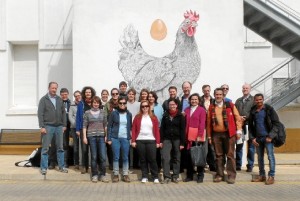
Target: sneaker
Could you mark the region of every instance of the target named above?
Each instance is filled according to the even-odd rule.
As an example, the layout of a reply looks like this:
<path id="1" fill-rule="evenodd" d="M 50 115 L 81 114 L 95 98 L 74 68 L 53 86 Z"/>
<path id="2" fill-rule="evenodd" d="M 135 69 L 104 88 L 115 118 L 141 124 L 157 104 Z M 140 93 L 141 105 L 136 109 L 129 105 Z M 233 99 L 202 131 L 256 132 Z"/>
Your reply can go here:
<path id="1" fill-rule="evenodd" d="M 261 175 L 257 177 L 252 179 L 251 182 L 265 182 L 266 181 L 266 177 L 265 176 L 261 176 Z"/>
<path id="2" fill-rule="evenodd" d="M 228 177 L 227 182 L 229 184 L 234 184 L 235 183 L 235 179 L 231 177 Z"/>
<path id="3" fill-rule="evenodd" d="M 146 178 L 142 178 L 141 183 L 147 183 L 148 181 L 148 179 Z"/>
<path id="4" fill-rule="evenodd" d="M 179 183 L 179 179 L 177 178 L 172 178 L 172 182 L 178 184 Z"/>
<path id="5" fill-rule="evenodd" d="M 172 180 L 169 178 L 165 178 L 165 179 L 161 181 L 161 184 L 167 184 Z"/>
<path id="6" fill-rule="evenodd" d="M 159 184 L 159 182 L 160 184 L 159 179 L 155 178 L 157 179 L 154 179 L 154 184 Z"/>
<path id="7" fill-rule="evenodd" d="M 124 175 L 123 177 L 123 181 L 127 183 L 131 183 L 129 182 L 131 181 L 128 175 Z"/>
<path id="8" fill-rule="evenodd" d="M 270 176 L 269 176 L 265 183 L 266 185 L 270 185 L 274 184 L 275 180 L 274 177 Z"/>
<path id="9" fill-rule="evenodd" d="M 68 173 L 68 169 L 64 167 L 63 168 L 59 168 L 59 172 L 66 173 Z"/>
<path id="10" fill-rule="evenodd" d="M 45 169 L 41 169 L 40 172 L 42 175 L 46 175 L 47 174 L 47 170 Z"/>
<path id="11" fill-rule="evenodd" d="M 114 183 L 120 182 L 119 181 L 119 175 L 114 175 L 112 181 Z"/>
<path id="12" fill-rule="evenodd" d="M 92 181 L 93 183 L 97 183 L 98 179 L 98 176 L 96 175 L 92 177 Z"/>
<path id="13" fill-rule="evenodd" d="M 98 180 L 104 183 L 109 183 L 109 180 L 105 177 L 107 176 L 101 175 L 103 176 L 98 177 Z"/>
<path id="14" fill-rule="evenodd" d="M 213 181 L 214 182 L 218 183 L 219 182 L 223 181 L 223 177 L 219 176 L 216 176 Z"/>

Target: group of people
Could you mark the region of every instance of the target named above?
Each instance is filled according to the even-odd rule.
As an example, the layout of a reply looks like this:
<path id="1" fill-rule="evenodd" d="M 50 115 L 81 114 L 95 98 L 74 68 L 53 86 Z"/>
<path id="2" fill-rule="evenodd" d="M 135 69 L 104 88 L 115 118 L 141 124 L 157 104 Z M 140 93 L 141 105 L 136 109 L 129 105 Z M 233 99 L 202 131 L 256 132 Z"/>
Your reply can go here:
<path id="1" fill-rule="evenodd" d="M 254 161 L 255 147 L 258 155 L 259 177 L 253 179 L 252 182 L 264 182 L 268 184 L 273 184 L 275 175 L 275 160 L 272 139 L 269 133 L 278 126 L 278 115 L 272 107 L 264 103 L 263 94 L 250 95 L 251 86 L 245 83 L 242 88 L 243 96 L 235 101 L 235 105 L 227 96 L 230 87 L 225 84 L 213 91 L 214 98 L 210 95 L 211 89 L 209 85 L 203 85 L 202 89 L 203 95 L 196 93 L 191 94 L 192 84 L 187 81 L 182 84 L 183 96 L 179 99 L 176 86 L 169 86 L 169 97 L 162 105 L 158 103 L 158 97 L 155 92 L 142 89 L 136 102 L 137 91 L 133 88 L 127 89 L 127 82 L 121 81 L 118 88 L 114 88 L 110 90 L 111 99 L 108 99 L 109 91 L 105 89 L 101 91 L 101 97 L 97 96 L 95 89 L 89 86 L 73 93 L 75 102 L 71 102 L 68 98 L 69 93 L 66 88 L 61 88 L 60 97 L 56 94 L 58 86 L 56 82 L 49 82 L 48 93 L 39 101 L 38 114 L 39 124 L 42 136 L 41 173 L 46 174 L 48 169 L 55 168 L 55 158 L 52 153 L 56 153 L 58 170 L 64 173 L 68 172 L 68 155 L 69 136 L 73 137 L 73 157 L 75 169 L 80 169 L 82 174 L 87 173 L 91 164 L 91 182 L 109 182 L 106 176 L 106 158 L 113 173 L 112 182 L 119 182 L 120 178 L 125 182 L 130 182 L 129 171 L 130 163 L 135 168 L 140 168 L 142 173 L 141 183 L 147 183 L 148 179 L 156 183 L 179 183 L 179 174 L 186 168 L 186 177 L 182 180 L 186 182 L 193 181 L 195 172 L 197 176 L 196 183 L 202 183 L 204 178 L 204 166 L 195 166 L 191 158 L 191 147 L 201 144 L 207 146 L 208 152 L 206 160 L 210 170 L 216 172 L 213 182 L 225 181 L 225 168 L 227 173 L 227 184 L 235 183 L 236 171 L 240 171 L 242 164 L 243 146 L 246 134 L 249 134 L 247 158 L 247 172 L 252 172 Z M 264 151 L 266 147 L 270 166 L 267 180 L 264 165 Z M 160 182 L 158 174 L 161 167 L 163 171 L 163 178 Z M 79 143 L 81 148 L 81 157 L 79 157 Z M 122 167 L 121 178 L 119 171 Z M 90 149 L 90 162 L 88 149 Z M 151 172 L 151 178 L 148 177 Z"/>

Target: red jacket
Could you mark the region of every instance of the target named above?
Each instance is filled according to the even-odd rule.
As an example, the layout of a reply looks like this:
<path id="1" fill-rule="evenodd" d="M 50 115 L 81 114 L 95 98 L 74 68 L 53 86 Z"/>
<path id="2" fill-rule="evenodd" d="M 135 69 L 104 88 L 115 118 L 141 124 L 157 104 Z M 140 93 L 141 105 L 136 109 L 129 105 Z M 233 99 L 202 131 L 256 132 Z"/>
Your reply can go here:
<path id="1" fill-rule="evenodd" d="M 136 142 L 136 140 L 140 132 L 141 127 L 142 115 L 138 115 L 140 114 L 136 115 L 133 121 L 132 128 L 132 142 Z M 153 127 L 153 134 L 156 141 L 156 144 L 159 144 L 160 142 L 159 122 L 156 116 L 151 116 L 153 117 L 150 117 L 152 121 Z"/>

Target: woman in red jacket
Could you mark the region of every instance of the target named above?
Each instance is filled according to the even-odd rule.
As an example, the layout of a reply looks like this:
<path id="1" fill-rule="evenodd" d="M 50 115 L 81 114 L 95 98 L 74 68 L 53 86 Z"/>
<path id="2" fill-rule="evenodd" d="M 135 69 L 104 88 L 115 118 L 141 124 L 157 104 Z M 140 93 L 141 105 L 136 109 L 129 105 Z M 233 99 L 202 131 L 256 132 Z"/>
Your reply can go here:
<path id="1" fill-rule="evenodd" d="M 160 147 L 160 142 L 159 123 L 157 118 L 152 112 L 148 101 L 141 101 L 140 107 L 140 111 L 135 117 L 133 121 L 132 130 L 132 147 L 136 148 L 139 155 L 142 174 L 142 183 L 148 183 L 148 172 L 147 161 L 150 166 L 150 170 L 153 180 L 154 178 L 154 183 L 159 184 L 158 175 L 158 169 L 156 159 L 156 148 Z"/>
<path id="2" fill-rule="evenodd" d="M 190 107 L 189 107 L 185 109 L 186 119 L 186 134 L 188 154 L 187 165 L 187 176 L 184 180 L 184 182 L 188 182 L 193 180 L 193 166 L 190 154 L 190 150 L 191 146 L 195 146 L 197 142 L 198 143 L 202 143 L 205 142 L 205 136 L 206 134 L 204 128 L 205 130 L 206 118 L 206 112 L 204 108 L 200 106 L 200 98 L 199 94 L 195 93 L 196 94 L 193 94 L 189 97 Z M 204 167 L 197 166 L 197 183 L 202 183 L 204 178 Z"/>

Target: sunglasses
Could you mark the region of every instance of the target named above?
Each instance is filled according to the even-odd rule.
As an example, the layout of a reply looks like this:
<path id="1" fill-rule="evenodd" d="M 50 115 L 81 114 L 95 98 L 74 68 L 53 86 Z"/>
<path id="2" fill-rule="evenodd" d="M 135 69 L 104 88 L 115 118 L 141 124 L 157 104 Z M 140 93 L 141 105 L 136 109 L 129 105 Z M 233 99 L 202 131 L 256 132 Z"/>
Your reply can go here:
<path id="1" fill-rule="evenodd" d="M 229 90 L 229 88 L 221 88 L 224 90 Z"/>
<path id="2" fill-rule="evenodd" d="M 124 102 L 120 102 L 117 104 L 122 105 L 126 105 L 128 103 Z"/>
<path id="3" fill-rule="evenodd" d="M 118 95 L 120 93 L 112 93 L 112 95 Z"/>
<path id="4" fill-rule="evenodd" d="M 141 108 L 148 108 L 150 106 L 148 105 L 142 105 Z"/>

